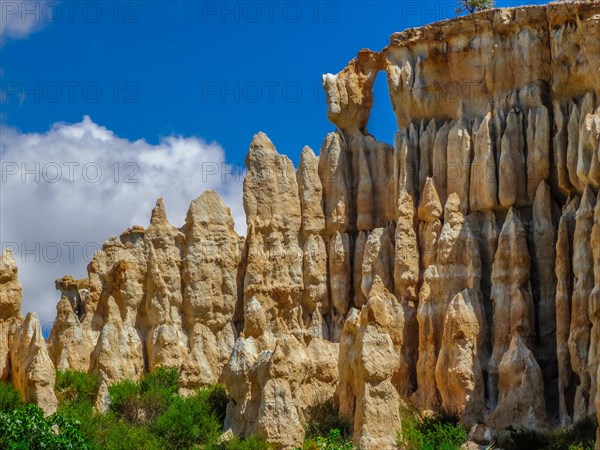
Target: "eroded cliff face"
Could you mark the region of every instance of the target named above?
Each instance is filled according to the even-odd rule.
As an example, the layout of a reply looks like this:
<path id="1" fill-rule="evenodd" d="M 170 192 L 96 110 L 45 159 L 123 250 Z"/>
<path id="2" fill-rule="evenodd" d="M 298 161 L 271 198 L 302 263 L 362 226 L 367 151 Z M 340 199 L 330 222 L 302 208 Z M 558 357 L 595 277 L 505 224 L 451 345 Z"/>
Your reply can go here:
<path id="1" fill-rule="evenodd" d="M 48 355 L 55 367 L 89 370 L 103 382 L 97 407 L 106 408 L 108 385 L 126 378 L 135 379 L 159 365 L 179 366 L 184 394 L 204 384 L 224 382 L 231 396 L 225 426 L 239 436 L 257 434 L 285 449 L 301 445 L 310 408 L 331 400 L 354 425 L 354 443 L 361 449 L 393 448 L 400 425 L 398 404 L 406 401 L 422 413 L 447 412 L 458 415 L 466 426 L 481 424 L 498 431 L 510 426 L 544 427 L 565 426 L 600 411 L 600 119 L 600 8 L 596 2 L 492 10 L 395 34 L 382 52 L 363 51 L 340 72 L 323 76 L 329 118 L 337 129 L 325 137 L 318 157 L 308 146 L 302 150 L 298 170 L 262 132 L 250 144 L 243 190 L 248 232 L 245 240 L 234 232 L 232 217 L 215 192 L 207 192 L 193 201 L 182 229 L 170 225 L 160 199 L 147 229 L 137 226 L 109 239 L 88 267 L 88 278 L 79 281 L 66 277 L 56 282 L 62 294 L 47 351 L 34 315 L 22 321 L 16 267 L 10 256 L 3 258 L 0 275 L 0 365 L 2 378 L 11 378 L 28 399 L 54 407 L 47 389 L 53 379 L 42 380 Z M 380 72 L 385 73 L 398 126 L 392 145 L 378 141 L 366 131 L 373 100 L 372 85 Z"/>

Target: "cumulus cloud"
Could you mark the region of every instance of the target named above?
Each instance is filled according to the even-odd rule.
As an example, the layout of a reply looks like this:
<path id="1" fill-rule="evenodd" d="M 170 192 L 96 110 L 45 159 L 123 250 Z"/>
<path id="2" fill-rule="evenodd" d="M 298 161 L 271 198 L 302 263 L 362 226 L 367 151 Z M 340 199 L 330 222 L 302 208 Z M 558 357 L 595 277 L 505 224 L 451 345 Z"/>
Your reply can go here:
<path id="1" fill-rule="evenodd" d="M 55 11 L 57 2 L 50 2 L 46 0 L 2 0 L 0 3 L 0 46 L 7 38 L 14 39 L 22 39 L 38 30 L 45 24 L 54 20 Z"/>
<path id="2" fill-rule="evenodd" d="M 24 291 L 23 311 L 36 310 L 44 324 L 54 320 L 58 292 L 54 291 L 54 280 L 67 274 L 77 277 L 85 277 L 87 263 L 109 236 L 119 234 L 132 225 L 148 226 L 151 211 L 158 197 L 163 197 L 170 222 L 178 227 L 183 225 L 189 203 L 206 189 L 215 189 L 231 209 L 238 233 L 245 234 L 245 222 L 242 204 L 243 169 L 227 164 L 223 148 L 216 143 L 208 143 L 197 137 L 167 137 L 155 146 L 143 140 L 133 141 L 120 138 L 111 131 L 95 123 L 87 115 L 81 122 L 73 124 L 57 123 L 46 133 L 23 133 L 13 128 L 0 125 L 0 159 L 2 170 L 0 190 L 0 238 L 3 248 L 12 248 L 20 270 L 19 274 Z"/>

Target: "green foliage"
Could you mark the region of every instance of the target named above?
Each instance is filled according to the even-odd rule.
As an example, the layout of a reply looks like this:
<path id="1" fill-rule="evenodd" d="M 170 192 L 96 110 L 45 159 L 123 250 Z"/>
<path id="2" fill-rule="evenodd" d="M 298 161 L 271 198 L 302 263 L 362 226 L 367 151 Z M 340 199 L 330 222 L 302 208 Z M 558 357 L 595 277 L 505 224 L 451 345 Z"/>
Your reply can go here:
<path id="1" fill-rule="evenodd" d="M 340 416 L 338 410 L 337 406 L 333 401 L 329 401 L 312 407 L 307 411 L 308 420 L 305 426 L 307 439 L 325 438 L 329 438 L 332 431 L 338 430 L 341 439 L 350 439 L 352 433 L 350 421 Z"/>
<path id="2" fill-rule="evenodd" d="M 44 417 L 43 411 L 35 405 L 28 404 L 8 412 L 0 413 L 0 448 L 12 450 L 29 450 L 46 449 L 61 450 L 65 449 L 86 450 L 90 448 L 81 431 L 81 422 L 70 418 L 59 412 L 49 417 Z"/>
<path id="3" fill-rule="evenodd" d="M 226 411 L 230 398 L 227 393 L 225 387 L 222 385 L 213 385 L 205 388 L 199 392 L 199 395 L 206 396 L 206 400 L 209 406 L 215 415 L 219 423 L 223 423 L 225 419 Z"/>
<path id="4" fill-rule="evenodd" d="M 208 450 L 271 450 L 273 447 L 269 443 L 256 436 L 246 439 L 234 438 L 226 443 L 218 444 L 214 444 L 207 447 Z"/>
<path id="5" fill-rule="evenodd" d="M 10 383 L 0 382 L 0 412 L 10 412 L 18 408 L 23 405 L 20 393 Z"/>
<path id="6" fill-rule="evenodd" d="M 474 13 L 475 12 L 495 7 L 495 0 L 460 0 L 457 6 L 456 14 L 460 14 L 464 12 Z"/>
<path id="7" fill-rule="evenodd" d="M 55 388 L 57 397 L 61 403 L 69 403 L 85 401 L 94 403 L 99 387 L 99 381 L 92 375 L 86 372 L 75 370 L 58 370 L 56 374 L 56 383 Z"/>
<path id="8" fill-rule="evenodd" d="M 142 393 L 145 393 L 154 391 L 161 392 L 166 397 L 170 397 L 173 395 L 177 394 L 179 386 L 179 370 L 175 367 L 166 367 L 160 366 L 153 371 L 147 374 L 140 382 L 140 389 Z"/>
<path id="9" fill-rule="evenodd" d="M 108 387 L 110 398 L 110 410 L 118 416 L 127 420 L 131 423 L 137 423 L 140 418 L 139 401 L 138 401 L 140 389 L 138 383 L 129 380 L 125 380 Z"/>
<path id="10" fill-rule="evenodd" d="M 318 436 L 308 440 L 304 443 L 303 450 L 352 450 L 354 447 L 352 441 L 348 437 L 344 437 L 340 429 L 334 428 L 329 431 L 328 435 L 324 436 Z"/>
<path id="11" fill-rule="evenodd" d="M 591 416 L 568 428 L 561 430 L 555 430 L 547 432 L 522 428 L 511 432 L 500 440 L 499 445 L 506 450 L 514 450 L 527 448 L 543 450 L 594 450 L 595 432 L 597 425 L 596 417 Z"/>
<path id="12" fill-rule="evenodd" d="M 210 403 L 211 389 L 201 389 L 194 395 L 186 398 L 176 397 L 166 411 L 156 421 L 152 428 L 155 434 L 162 437 L 173 447 L 178 449 L 189 448 L 197 444 L 208 444 L 217 441 L 221 433 L 222 425 Z"/>
<path id="13" fill-rule="evenodd" d="M 467 439 L 468 434 L 466 429 L 453 417 L 449 416 L 437 416 L 421 419 L 416 412 L 412 411 L 405 407 L 401 407 L 400 413 L 401 417 L 402 431 L 398 434 L 397 443 L 399 447 L 408 450 L 458 450 Z"/>
<path id="14" fill-rule="evenodd" d="M 88 439 L 88 447 L 92 450 L 157 450 L 167 448 L 184 449 L 204 447 L 208 450 L 266 450 L 272 447 L 258 437 L 247 439 L 236 438 L 226 443 L 218 443 L 229 398 L 224 387 L 217 385 L 198 390 L 196 394 L 187 398 L 178 397 L 178 370 L 173 368 L 158 368 L 137 382 L 126 380 L 109 387 L 110 409 L 108 413 L 102 414 L 95 411 L 94 406 L 98 385 L 94 378 L 84 372 L 66 371 L 57 373 L 56 391 L 59 402 L 59 416 L 69 423 L 77 423 L 80 434 Z M 28 442 L 20 446 L 7 447 L 22 450 L 36 447 Z M 59 444 L 53 447 L 43 447 L 59 450 L 63 448 Z M 0 406 L 2 401 L 4 391 L 0 389 Z M 0 440 L 0 448 L 6 448 Z M 8 393 L 3 397 L 11 398 Z M 6 388 L 5 392 L 13 392 Z"/>
<path id="15" fill-rule="evenodd" d="M 121 418 L 127 420 L 130 424 L 139 425 L 153 422 L 166 411 L 177 395 L 179 374 L 177 368 L 159 367 L 147 375 L 138 383 L 126 380 L 109 387 L 110 401 L 110 409 Z"/>

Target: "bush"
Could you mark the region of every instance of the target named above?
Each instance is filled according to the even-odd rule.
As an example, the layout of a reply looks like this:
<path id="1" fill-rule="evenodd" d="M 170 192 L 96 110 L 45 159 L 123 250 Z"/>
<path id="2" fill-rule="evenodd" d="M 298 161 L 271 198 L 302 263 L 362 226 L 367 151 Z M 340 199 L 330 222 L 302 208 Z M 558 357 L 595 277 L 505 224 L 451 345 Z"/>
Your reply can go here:
<path id="1" fill-rule="evenodd" d="M 460 0 L 456 10 L 456 14 L 460 14 L 464 12 L 474 13 L 475 12 L 491 8 L 495 5 L 495 0 Z"/>
<path id="2" fill-rule="evenodd" d="M 343 436 L 340 429 L 335 428 L 330 430 L 326 437 L 320 436 L 307 440 L 303 446 L 303 450 L 351 450 L 354 448 L 353 444 L 349 438 Z"/>
<path id="3" fill-rule="evenodd" d="M 170 397 L 177 394 L 179 386 L 179 370 L 175 367 L 166 367 L 160 366 L 153 371 L 147 374 L 140 382 L 140 389 L 142 393 L 150 392 L 154 391 L 159 392 L 166 397 Z"/>
<path id="4" fill-rule="evenodd" d="M 594 446 L 596 429 L 598 424 L 595 417 L 591 416 L 583 420 L 566 429 L 559 430 L 555 430 L 547 432 L 523 428 L 514 430 L 499 440 L 499 445 L 506 450 L 514 450 L 526 448 L 545 450 L 593 450 Z"/>
<path id="5" fill-rule="evenodd" d="M 241 439 L 236 437 L 229 441 L 225 443 L 219 444 L 214 444 L 207 447 L 208 450 L 271 450 L 273 447 L 269 443 L 256 436 L 246 439 Z"/>
<path id="6" fill-rule="evenodd" d="M 81 424 L 76 420 L 71 419 L 59 412 L 49 417 L 44 417 L 43 411 L 35 405 L 30 404 L 8 412 L 0 413 L 0 448 L 14 450 L 28 450 L 47 449 L 60 450 L 64 449 L 85 450 L 91 448 L 81 432 Z"/>
<path id="7" fill-rule="evenodd" d="M 186 398 L 176 397 L 165 412 L 156 421 L 152 428 L 153 432 L 167 441 L 170 446 L 179 449 L 188 448 L 198 444 L 209 444 L 217 441 L 221 433 L 222 425 L 217 416 L 217 412 L 213 408 L 210 401 L 211 395 L 211 389 L 201 389 L 195 395 Z"/>
<path id="8" fill-rule="evenodd" d="M 435 416 L 422 419 L 414 412 L 403 406 L 400 410 L 402 429 L 397 438 L 397 442 L 398 446 L 407 450 L 458 450 L 463 443 L 467 440 L 468 434 L 466 429 L 461 425 L 455 417 L 449 416 Z"/>
<path id="9" fill-rule="evenodd" d="M 345 439 L 351 438 L 352 432 L 350 421 L 340 416 L 336 405 L 333 401 L 329 401 L 309 408 L 306 414 L 308 418 L 307 422 L 305 426 L 307 439 L 315 439 L 321 437 L 330 437 L 331 431 L 336 430 L 339 432 L 340 438 Z"/>
<path id="10" fill-rule="evenodd" d="M 168 447 L 166 442 L 153 434 L 147 427 L 143 426 L 133 425 L 123 420 L 121 420 L 114 413 L 110 412 L 106 414 L 94 414 L 93 421 L 85 431 L 87 436 L 93 441 L 93 450 L 160 450 Z"/>
<path id="11" fill-rule="evenodd" d="M 10 412 L 24 405 L 20 394 L 11 383 L 0 382 L 0 412 Z"/>
<path id="12" fill-rule="evenodd" d="M 99 386 L 98 380 L 92 375 L 86 372 L 75 370 L 58 370 L 56 376 L 56 383 L 55 388 L 58 400 L 61 404 L 85 401 L 92 403 L 95 401 Z"/>

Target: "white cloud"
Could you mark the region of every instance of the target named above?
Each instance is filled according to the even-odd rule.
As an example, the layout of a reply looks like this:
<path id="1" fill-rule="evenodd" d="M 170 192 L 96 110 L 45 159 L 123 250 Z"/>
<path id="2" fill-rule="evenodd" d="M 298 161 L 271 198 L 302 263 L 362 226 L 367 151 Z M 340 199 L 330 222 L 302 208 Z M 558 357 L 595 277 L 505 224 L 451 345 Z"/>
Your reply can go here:
<path id="1" fill-rule="evenodd" d="M 87 115 L 81 122 L 73 124 L 57 123 L 46 134 L 22 133 L 10 127 L 0 126 L 0 158 L 2 169 L 0 192 L 0 237 L 3 247 L 16 247 L 15 255 L 24 292 L 23 311 L 37 311 L 43 324 L 54 320 L 58 292 L 54 290 L 54 280 L 67 274 L 80 278 L 86 276 L 86 266 L 93 254 L 110 235 L 116 235 L 133 225 L 147 226 L 151 211 L 158 197 L 163 197 L 170 222 L 178 227 L 183 225 L 189 203 L 206 189 L 216 189 L 231 209 L 238 233 L 245 234 L 245 222 L 242 204 L 242 168 L 229 166 L 225 160 L 225 151 L 216 143 L 208 143 L 199 138 L 169 137 L 154 146 L 142 140 L 134 142 L 120 138 L 111 131 L 94 123 Z"/>
<path id="2" fill-rule="evenodd" d="M 0 3 L 0 44 L 2 44 L 6 38 L 15 39 L 22 39 L 38 30 L 45 24 L 54 21 L 58 3 L 45 0 L 2 0 Z"/>

